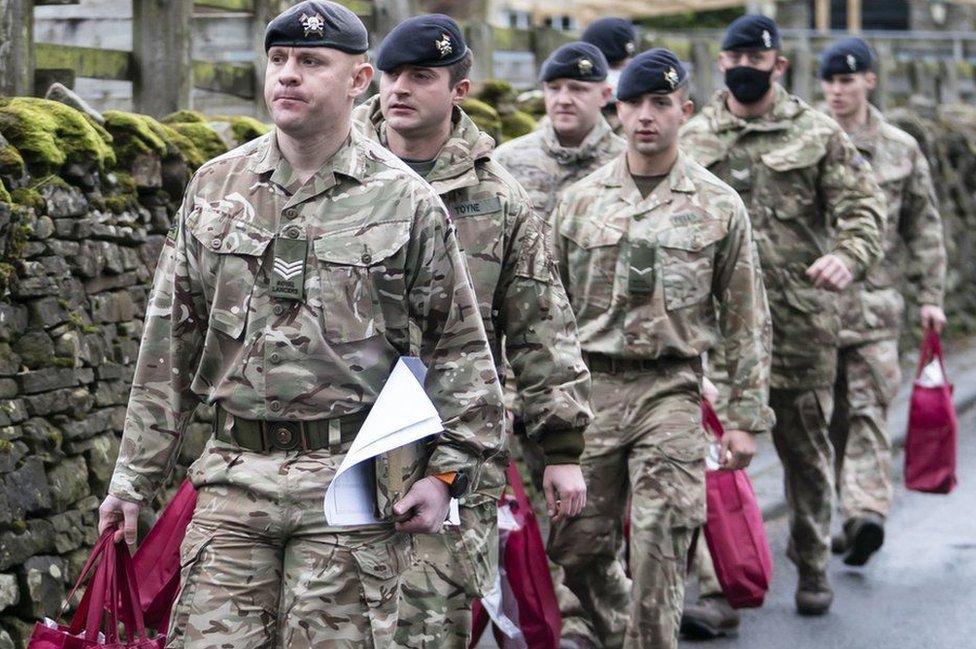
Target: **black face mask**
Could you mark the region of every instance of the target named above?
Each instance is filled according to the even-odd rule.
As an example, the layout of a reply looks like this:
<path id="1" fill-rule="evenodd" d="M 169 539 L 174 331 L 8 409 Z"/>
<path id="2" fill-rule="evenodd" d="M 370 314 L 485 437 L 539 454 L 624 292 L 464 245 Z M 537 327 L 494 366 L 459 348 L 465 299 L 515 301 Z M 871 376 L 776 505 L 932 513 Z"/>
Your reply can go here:
<path id="1" fill-rule="evenodd" d="M 745 66 L 738 66 L 725 71 L 725 83 L 732 95 L 740 102 L 744 104 L 754 104 L 764 97 L 771 87 L 771 80 L 772 70 L 763 70 Z"/>

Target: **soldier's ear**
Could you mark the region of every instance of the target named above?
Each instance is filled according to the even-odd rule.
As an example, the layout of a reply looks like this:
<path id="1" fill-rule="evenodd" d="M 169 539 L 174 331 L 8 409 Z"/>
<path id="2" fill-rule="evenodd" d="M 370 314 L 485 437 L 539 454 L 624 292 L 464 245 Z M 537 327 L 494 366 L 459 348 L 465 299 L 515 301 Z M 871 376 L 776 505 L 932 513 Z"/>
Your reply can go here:
<path id="1" fill-rule="evenodd" d="M 869 71 L 865 73 L 865 78 L 868 91 L 872 91 L 876 89 L 877 83 L 877 75 L 873 71 Z"/>
<path id="2" fill-rule="evenodd" d="M 469 94 L 471 87 L 471 83 L 469 79 L 465 78 L 458 82 L 454 87 L 452 91 L 452 100 L 455 105 L 460 104 Z"/>
<path id="3" fill-rule="evenodd" d="M 363 58 L 359 58 L 354 62 L 350 82 L 350 97 L 354 98 L 359 96 L 367 90 L 373 78 L 375 71 L 373 67 L 368 61 Z"/>

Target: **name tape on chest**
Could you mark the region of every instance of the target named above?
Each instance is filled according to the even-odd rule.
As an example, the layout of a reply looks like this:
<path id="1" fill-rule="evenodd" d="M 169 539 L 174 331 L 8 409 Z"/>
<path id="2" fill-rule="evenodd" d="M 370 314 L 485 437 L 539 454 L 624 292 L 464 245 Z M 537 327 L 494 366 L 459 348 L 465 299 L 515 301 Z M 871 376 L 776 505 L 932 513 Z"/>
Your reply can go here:
<path id="1" fill-rule="evenodd" d="M 501 210 L 501 201 L 499 197 L 494 197 L 478 200 L 457 202 L 450 204 L 450 211 L 453 217 L 460 218 L 492 213 Z"/>

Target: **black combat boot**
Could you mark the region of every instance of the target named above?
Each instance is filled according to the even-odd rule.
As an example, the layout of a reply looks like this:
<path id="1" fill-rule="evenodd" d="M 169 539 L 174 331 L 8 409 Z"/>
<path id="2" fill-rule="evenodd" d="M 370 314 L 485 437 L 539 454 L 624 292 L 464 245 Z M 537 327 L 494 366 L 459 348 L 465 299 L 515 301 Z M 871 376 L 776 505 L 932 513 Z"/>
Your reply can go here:
<path id="1" fill-rule="evenodd" d="M 682 612 L 680 632 L 689 639 L 706 640 L 737 635 L 740 619 L 738 611 L 731 606 L 722 594 L 704 596 L 693 604 L 687 604 Z"/>
<path id="2" fill-rule="evenodd" d="M 884 541 L 884 518 L 874 513 L 868 513 L 862 516 L 852 519 L 844 523 L 845 535 L 848 540 L 847 553 L 843 560 L 846 565 L 855 566 L 863 566 L 882 545 Z"/>
<path id="3" fill-rule="evenodd" d="M 818 616 L 827 613 L 833 600 L 833 593 L 825 571 L 808 571 L 801 568 L 795 597 L 797 612 L 801 615 Z"/>

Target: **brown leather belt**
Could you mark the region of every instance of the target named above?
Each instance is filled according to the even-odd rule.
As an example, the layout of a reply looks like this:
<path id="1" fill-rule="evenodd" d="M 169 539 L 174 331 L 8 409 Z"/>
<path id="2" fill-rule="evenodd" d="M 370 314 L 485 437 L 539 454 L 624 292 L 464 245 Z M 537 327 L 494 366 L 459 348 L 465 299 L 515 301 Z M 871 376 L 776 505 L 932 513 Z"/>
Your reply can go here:
<path id="1" fill-rule="evenodd" d="M 676 366 L 691 366 L 701 372 L 701 357 L 693 358 L 666 358 L 646 359 L 614 357 L 598 353 L 584 353 L 584 359 L 590 371 L 596 373 L 624 374 L 634 372 L 660 372 Z"/>
<path id="2" fill-rule="evenodd" d="M 332 418 L 302 421 L 264 420 L 251 420 L 233 416 L 233 427 L 229 431 L 226 425 L 228 413 L 217 405 L 214 421 L 215 436 L 218 440 L 260 453 L 297 450 L 312 451 L 328 448 L 335 454 L 347 451 L 369 413 L 369 408 L 351 414 Z"/>

